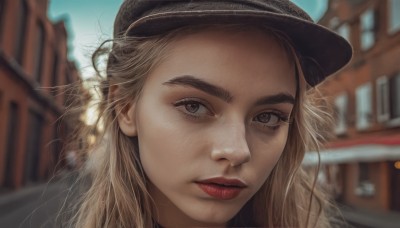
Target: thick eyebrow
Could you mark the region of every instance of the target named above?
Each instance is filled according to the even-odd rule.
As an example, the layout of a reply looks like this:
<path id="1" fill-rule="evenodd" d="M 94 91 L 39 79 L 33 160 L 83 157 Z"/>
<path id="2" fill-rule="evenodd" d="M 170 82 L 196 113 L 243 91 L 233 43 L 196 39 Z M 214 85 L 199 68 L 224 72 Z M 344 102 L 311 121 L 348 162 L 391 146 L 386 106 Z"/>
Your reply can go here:
<path id="1" fill-rule="evenodd" d="M 233 98 L 229 91 L 215 85 L 213 85 L 207 82 L 189 75 L 185 75 L 183 76 L 179 76 L 172 79 L 168 81 L 163 83 L 163 85 L 176 85 L 189 86 L 202 91 L 211 95 L 219 98 L 223 100 L 228 103 L 230 103 L 231 102 Z"/>
<path id="2" fill-rule="evenodd" d="M 291 94 L 285 93 L 279 93 L 277 94 L 268 96 L 261 98 L 258 100 L 257 100 L 255 104 L 256 106 L 261 105 L 267 105 L 285 103 L 293 104 L 295 103 L 295 99 Z"/>
<path id="3" fill-rule="evenodd" d="M 172 79 L 168 81 L 163 83 L 163 85 L 176 85 L 189 86 L 195 88 L 211 95 L 219 98 L 223 100 L 228 103 L 232 102 L 233 97 L 230 92 L 225 89 L 209 83 L 202 80 L 189 75 L 182 75 L 184 76 L 179 76 Z M 255 104 L 256 106 L 260 105 L 275 104 L 284 103 L 295 104 L 295 99 L 290 93 L 281 93 L 275 94 L 258 99 Z"/>

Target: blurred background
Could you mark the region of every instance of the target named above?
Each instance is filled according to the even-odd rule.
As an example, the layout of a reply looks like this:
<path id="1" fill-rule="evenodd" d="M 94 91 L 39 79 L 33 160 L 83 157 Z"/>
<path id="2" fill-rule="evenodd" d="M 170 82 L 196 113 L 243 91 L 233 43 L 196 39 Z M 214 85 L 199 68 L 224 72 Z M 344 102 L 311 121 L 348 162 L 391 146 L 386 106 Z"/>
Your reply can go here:
<path id="1" fill-rule="evenodd" d="M 0 227 L 55 227 L 50 218 L 55 216 L 68 192 L 69 185 L 59 180 L 81 165 L 76 152 L 86 143 L 90 143 L 96 132 L 92 132 L 86 140 L 67 146 L 67 142 L 75 126 L 82 124 L 94 124 L 95 109 L 91 103 L 96 94 L 92 90 L 92 85 L 84 81 L 95 76 L 91 63 L 91 54 L 105 40 L 112 38 L 113 21 L 122 0 L 0 0 Z M 315 21 L 335 31 L 349 41 L 354 46 L 354 57 L 350 64 L 319 86 L 334 108 L 335 120 L 334 136 L 321 152 L 321 169 L 318 176 L 318 183 L 332 194 L 346 220 L 356 227 L 400 227 L 400 0 L 292 0 L 309 13 Z M 315 166 L 319 160 L 315 152 L 310 151 L 302 162 L 306 169 Z M 309 37 L 311 42 L 319 37 Z M 75 112 L 65 112 L 67 107 Z"/>

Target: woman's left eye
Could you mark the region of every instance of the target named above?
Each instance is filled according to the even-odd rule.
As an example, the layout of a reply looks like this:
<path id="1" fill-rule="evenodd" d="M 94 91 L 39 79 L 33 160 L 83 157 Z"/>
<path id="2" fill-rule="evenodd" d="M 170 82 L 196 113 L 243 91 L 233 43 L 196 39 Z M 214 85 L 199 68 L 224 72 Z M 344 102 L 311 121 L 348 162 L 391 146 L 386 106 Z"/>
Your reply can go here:
<path id="1" fill-rule="evenodd" d="M 174 103 L 174 105 L 178 110 L 191 117 L 200 118 L 201 116 L 208 115 L 212 115 L 212 113 L 204 104 L 199 101 L 190 99 L 184 99 Z"/>
<path id="2" fill-rule="evenodd" d="M 257 122 L 257 124 L 274 129 L 278 128 L 282 123 L 283 122 L 287 122 L 288 120 L 288 119 L 287 115 L 281 113 L 271 112 L 264 112 L 260 114 L 259 114 L 255 117 L 253 119 L 254 122 Z"/>

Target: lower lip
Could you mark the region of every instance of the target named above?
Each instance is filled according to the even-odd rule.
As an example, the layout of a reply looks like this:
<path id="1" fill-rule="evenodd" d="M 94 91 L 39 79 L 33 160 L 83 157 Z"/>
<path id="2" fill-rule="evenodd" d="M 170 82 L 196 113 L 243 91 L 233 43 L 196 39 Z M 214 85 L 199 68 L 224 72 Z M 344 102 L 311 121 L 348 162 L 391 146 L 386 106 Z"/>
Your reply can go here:
<path id="1" fill-rule="evenodd" d="M 238 196 L 239 195 L 243 188 L 233 187 L 226 187 L 220 186 L 213 184 L 201 183 L 197 183 L 200 188 L 206 193 L 210 196 L 221 200 L 229 200 L 234 198 Z"/>

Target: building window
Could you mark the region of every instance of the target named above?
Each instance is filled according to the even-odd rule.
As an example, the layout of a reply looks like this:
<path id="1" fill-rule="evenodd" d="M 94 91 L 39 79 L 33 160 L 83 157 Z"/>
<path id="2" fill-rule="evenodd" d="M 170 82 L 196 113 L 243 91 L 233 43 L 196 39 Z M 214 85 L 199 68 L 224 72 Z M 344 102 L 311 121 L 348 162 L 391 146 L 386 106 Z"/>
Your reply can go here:
<path id="1" fill-rule="evenodd" d="M 388 29 L 389 33 L 393 33 L 400 30 L 400 1 L 398 0 L 389 0 L 388 3 L 388 13 L 389 11 L 388 20 Z"/>
<path id="2" fill-rule="evenodd" d="M 19 6 L 16 24 L 16 33 L 15 35 L 16 39 L 15 48 L 14 46 L 15 54 L 15 58 L 19 64 L 20 63 L 22 65 L 23 58 L 25 45 L 27 21 L 28 8 L 26 3 L 24 0 L 20 0 L 19 2 Z"/>
<path id="3" fill-rule="evenodd" d="M 53 135 L 54 136 L 53 141 L 53 160 L 54 164 L 58 164 L 59 160 L 60 161 L 62 149 L 62 143 L 59 134 L 59 123 L 58 121 L 55 125 Z"/>
<path id="4" fill-rule="evenodd" d="M 347 117 L 348 101 L 348 97 L 347 93 L 342 93 L 335 98 L 334 103 L 334 104 L 336 119 L 335 134 L 340 135 L 345 134 L 347 130 Z"/>
<path id="5" fill-rule="evenodd" d="M 54 96 L 57 95 L 58 88 L 57 90 L 58 83 L 58 72 L 59 66 L 58 68 L 59 60 L 58 53 L 55 52 L 54 55 L 53 61 L 52 78 L 51 85 L 53 88 L 51 89 L 52 93 Z"/>
<path id="6" fill-rule="evenodd" d="M 397 74 L 389 79 L 389 94 L 390 94 L 389 98 L 390 104 L 390 119 L 395 119 L 400 118 L 400 74 Z"/>
<path id="7" fill-rule="evenodd" d="M 374 9 L 368 9 L 368 10 L 364 12 L 361 16 L 361 46 L 362 50 L 366 50 L 370 48 L 374 45 L 375 41 L 375 22 L 376 24 L 375 17 L 375 13 Z"/>
<path id="8" fill-rule="evenodd" d="M 16 149 L 17 143 L 19 143 L 18 133 L 19 125 L 19 108 L 16 102 L 11 102 L 9 106 L 9 110 L 7 134 L 6 152 L 4 161 L 5 161 L 6 166 L 5 175 L 4 186 L 9 187 L 13 187 L 14 170 L 15 164 L 15 159 Z"/>
<path id="9" fill-rule="evenodd" d="M 370 172 L 369 168 L 369 164 L 364 162 L 362 162 L 358 164 L 358 185 L 355 190 L 355 194 L 358 196 L 369 197 L 373 196 L 375 193 L 375 186 L 370 180 L 369 174 Z"/>
<path id="10" fill-rule="evenodd" d="M 37 25 L 36 44 L 36 50 L 34 58 L 35 58 L 35 68 L 34 73 L 36 81 L 40 83 L 41 80 L 43 64 L 42 64 L 44 56 L 43 58 L 43 56 L 44 50 L 43 52 L 44 46 L 44 37 L 45 32 L 43 27 L 42 24 L 38 23 Z"/>
<path id="11" fill-rule="evenodd" d="M 340 21 L 338 17 L 334 17 L 330 19 L 329 22 L 329 26 L 332 30 L 333 29 L 335 28 L 339 25 Z"/>
<path id="12" fill-rule="evenodd" d="M 65 107 L 71 107 L 73 103 L 74 91 L 73 87 L 70 85 L 71 81 L 71 77 L 69 69 L 67 68 L 65 73 L 66 81 L 66 87 L 65 85 L 63 96 L 64 94 L 64 103 L 63 103 Z"/>
<path id="13" fill-rule="evenodd" d="M 356 128 L 359 130 L 363 130 L 369 128 L 371 124 L 372 118 L 372 88 L 371 83 L 367 83 L 358 87 L 356 90 Z"/>
<path id="14" fill-rule="evenodd" d="M 350 28 L 349 24 L 345 23 L 344 24 L 340 26 L 337 30 L 338 33 L 344 38 L 348 41 L 350 42 Z"/>
<path id="15" fill-rule="evenodd" d="M 388 120 L 390 116 L 389 103 L 389 88 L 388 79 L 386 76 L 382 76 L 377 79 L 376 83 L 377 99 L 377 118 L 378 122 L 383 122 Z"/>
<path id="16" fill-rule="evenodd" d="M 31 110 L 29 113 L 29 124 L 27 142 L 27 148 L 25 160 L 25 172 L 24 178 L 25 182 L 34 181 L 38 180 L 38 171 L 40 159 L 41 140 L 43 125 L 43 119 L 41 115 Z"/>

